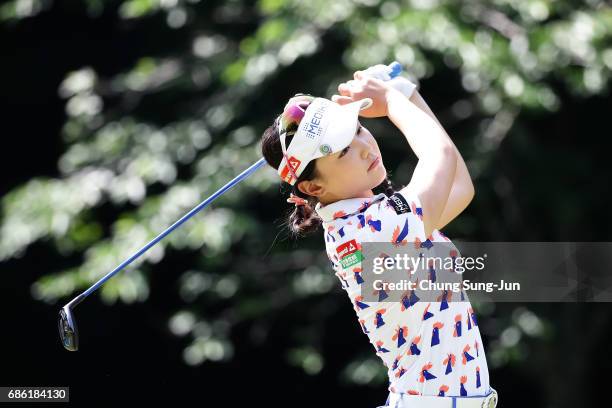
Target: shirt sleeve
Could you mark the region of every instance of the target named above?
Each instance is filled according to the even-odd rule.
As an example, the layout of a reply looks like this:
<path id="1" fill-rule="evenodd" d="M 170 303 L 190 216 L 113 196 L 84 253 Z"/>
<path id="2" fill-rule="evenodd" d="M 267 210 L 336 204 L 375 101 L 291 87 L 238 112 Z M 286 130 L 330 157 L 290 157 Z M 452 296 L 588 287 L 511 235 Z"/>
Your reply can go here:
<path id="1" fill-rule="evenodd" d="M 400 194 L 406 199 L 410 207 L 412 213 L 413 212 L 417 219 L 415 219 L 415 225 L 419 223 L 424 238 L 423 210 L 421 202 L 416 192 L 412 191 L 409 184 L 396 192 Z M 445 236 L 442 232 L 437 229 L 433 229 L 431 236 L 427 238 L 433 241 L 449 241 L 449 238 Z"/>

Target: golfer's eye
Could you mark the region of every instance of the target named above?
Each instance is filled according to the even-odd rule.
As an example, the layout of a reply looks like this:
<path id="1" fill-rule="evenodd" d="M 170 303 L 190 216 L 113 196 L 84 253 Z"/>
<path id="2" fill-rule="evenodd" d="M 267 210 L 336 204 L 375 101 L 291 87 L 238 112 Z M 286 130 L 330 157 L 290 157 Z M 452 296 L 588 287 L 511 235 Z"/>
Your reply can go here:
<path id="1" fill-rule="evenodd" d="M 350 147 L 350 145 L 346 147 L 342 150 L 340 155 L 339 156 L 339 157 L 343 157 L 348 151 Z"/>

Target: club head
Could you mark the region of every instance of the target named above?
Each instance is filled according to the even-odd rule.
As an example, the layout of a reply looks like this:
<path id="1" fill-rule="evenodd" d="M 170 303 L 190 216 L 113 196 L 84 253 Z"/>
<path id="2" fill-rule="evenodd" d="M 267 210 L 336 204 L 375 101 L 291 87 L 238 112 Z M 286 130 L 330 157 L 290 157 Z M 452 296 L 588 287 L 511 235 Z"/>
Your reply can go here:
<path id="1" fill-rule="evenodd" d="M 62 343 L 65 348 L 70 351 L 78 351 L 78 333 L 77 329 L 76 322 L 72 313 L 70 306 L 66 305 L 60 310 L 58 320 L 58 327 Z"/>

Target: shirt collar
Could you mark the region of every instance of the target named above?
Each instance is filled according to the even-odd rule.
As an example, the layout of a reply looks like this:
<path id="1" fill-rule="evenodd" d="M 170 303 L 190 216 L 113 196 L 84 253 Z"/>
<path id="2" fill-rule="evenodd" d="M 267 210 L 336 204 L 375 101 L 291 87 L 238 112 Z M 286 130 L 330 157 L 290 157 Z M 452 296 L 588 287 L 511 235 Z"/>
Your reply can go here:
<path id="1" fill-rule="evenodd" d="M 346 219 L 350 217 L 351 215 L 365 211 L 370 205 L 387 197 L 383 192 L 370 197 L 364 198 L 352 198 L 340 200 L 330 204 L 323 206 L 320 202 L 315 205 L 315 210 L 321 219 L 325 222 L 331 222 L 339 218 Z"/>

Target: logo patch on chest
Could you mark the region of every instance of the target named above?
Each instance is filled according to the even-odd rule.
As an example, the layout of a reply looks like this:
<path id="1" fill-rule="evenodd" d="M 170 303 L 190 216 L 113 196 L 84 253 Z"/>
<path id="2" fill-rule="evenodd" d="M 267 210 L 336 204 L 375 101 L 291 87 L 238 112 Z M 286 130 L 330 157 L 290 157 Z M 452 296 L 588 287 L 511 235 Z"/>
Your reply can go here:
<path id="1" fill-rule="evenodd" d="M 389 203 L 393 208 L 396 213 L 399 214 L 410 212 L 410 208 L 407 202 L 404 197 L 400 194 L 399 193 L 395 193 L 389 197 L 388 201 Z"/>

